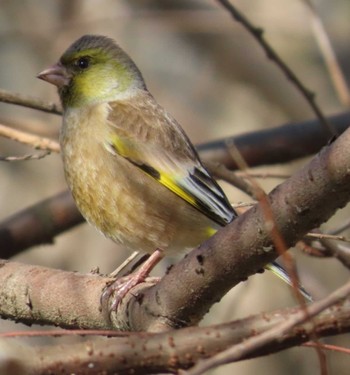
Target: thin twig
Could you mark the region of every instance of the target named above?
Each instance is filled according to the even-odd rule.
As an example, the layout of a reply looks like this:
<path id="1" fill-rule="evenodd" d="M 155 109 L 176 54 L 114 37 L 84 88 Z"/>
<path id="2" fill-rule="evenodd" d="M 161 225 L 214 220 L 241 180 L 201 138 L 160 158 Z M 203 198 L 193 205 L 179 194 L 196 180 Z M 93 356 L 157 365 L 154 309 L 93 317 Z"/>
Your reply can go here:
<path id="1" fill-rule="evenodd" d="M 331 136 L 337 136 L 338 134 L 335 128 L 328 121 L 317 104 L 315 98 L 315 94 L 305 87 L 300 80 L 292 70 L 281 58 L 265 39 L 263 30 L 255 26 L 233 5 L 227 0 L 216 0 L 226 9 L 235 20 L 243 25 L 250 34 L 254 37 L 265 52 L 268 58 L 276 64 L 283 72 L 286 76 L 297 88 L 306 100 L 320 121 L 325 130 L 327 130 Z"/>
<path id="2" fill-rule="evenodd" d="M 332 254 L 325 249 L 320 249 L 310 245 L 304 241 L 298 241 L 296 245 L 295 246 L 298 250 L 302 251 L 304 254 L 319 258 L 332 257 Z"/>
<path id="3" fill-rule="evenodd" d="M 350 92 L 343 73 L 341 69 L 335 53 L 333 49 L 330 41 L 321 19 L 312 1 L 313 0 L 302 0 L 308 8 L 310 14 L 315 38 L 318 44 L 322 55 L 329 72 L 333 85 L 341 103 L 349 107 L 350 105 Z"/>
<path id="4" fill-rule="evenodd" d="M 223 165 L 218 163 L 206 162 L 205 165 L 209 172 L 215 177 L 229 183 L 251 197 L 253 196 L 253 191 L 251 186 L 244 179 L 245 175 L 238 176 Z"/>
<path id="5" fill-rule="evenodd" d="M 0 156 L 0 161 L 10 162 L 23 161 L 34 160 L 38 160 L 50 155 L 51 152 L 50 151 L 46 151 L 41 153 L 35 154 L 28 154 L 20 156 L 10 156 L 4 157 Z"/>
<path id="6" fill-rule="evenodd" d="M 305 306 L 305 302 L 300 292 L 299 287 L 300 284 L 294 262 L 292 256 L 287 251 L 288 249 L 284 239 L 276 226 L 276 222 L 267 195 L 257 182 L 246 174 L 246 178 L 250 180 L 252 195 L 262 206 L 266 221 L 265 225 L 269 232 L 272 240 L 276 248 L 277 252 L 281 255 L 291 279 L 293 288 L 297 300 L 300 304 L 300 306 Z M 234 143 L 228 141 L 227 146 L 235 162 L 239 167 L 242 173 L 247 170 L 248 166 Z"/>
<path id="7" fill-rule="evenodd" d="M 338 247 L 338 244 L 328 239 L 322 239 L 321 242 L 324 247 L 325 245 L 326 250 L 335 258 L 339 260 L 346 268 L 350 270 L 350 255 Z"/>
<path id="8" fill-rule="evenodd" d="M 58 115 L 62 115 L 62 109 L 57 105 L 53 103 L 48 103 L 43 101 L 39 99 L 28 96 L 22 94 L 14 93 L 1 89 L 0 90 L 0 102 L 12 104 L 22 106 L 34 109 L 53 114 Z"/>
<path id="9" fill-rule="evenodd" d="M 291 175 L 278 173 L 266 172 L 259 172 L 261 173 L 253 172 L 244 172 L 239 171 L 235 172 L 236 176 L 243 178 L 243 179 L 249 177 L 249 178 L 262 179 L 286 179 L 290 177 L 291 177 Z"/>
<path id="10" fill-rule="evenodd" d="M 331 234 L 321 233 L 310 232 L 308 233 L 307 233 L 306 237 L 315 238 L 321 240 L 326 239 L 330 240 L 334 240 L 346 242 L 350 242 L 350 239 L 344 236 L 335 235 Z"/>
<path id="11" fill-rule="evenodd" d="M 276 224 L 276 222 L 268 196 L 254 179 L 250 179 L 250 182 L 254 191 L 254 195 L 261 205 L 263 210 L 263 213 L 266 219 L 266 227 L 277 251 L 281 255 L 285 265 L 293 287 L 292 290 L 293 291 L 297 301 L 307 317 L 308 315 L 306 308 L 306 303 L 301 291 L 300 283 L 297 272 L 295 263 L 291 255 L 287 252 L 288 248 L 286 242 Z M 237 148 L 234 144 L 227 144 L 230 152 L 235 162 L 242 171 L 248 170 L 248 166 Z M 323 375 L 327 374 L 326 360 L 321 348 L 316 348 L 316 350 L 320 363 L 321 370 Z M 315 332 L 313 335 L 313 341 L 318 342 L 317 337 Z M 314 321 L 310 323 L 314 326 Z"/>
<path id="12" fill-rule="evenodd" d="M 60 152 L 60 147 L 57 141 L 47 138 L 38 136 L 22 131 L 11 128 L 5 125 L 0 124 L 0 136 L 2 136 L 15 141 L 32 146 L 36 149 L 44 150 L 53 152 L 58 153 Z"/>
<path id="13" fill-rule="evenodd" d="M 350 353 L 350 349 L 342 347 L 336 346 L 337 345 L 323 344 L 323 343 L 319 345 L 321 345 L 323 349 L 331 351 L 344 353 L 349 355 Z M 316 344 L 313 342 L 308 342 L 301 345 L 305 347 L 310 347 L 314 348 Z"/>
<path id="14" fill-rule="evenodd" d="M 290 317 L 284 322 L 263 333 L 256 337 L 248 338 L 241 343 L 230 348 L 210 358 L 199 363 L 186 373 L 186 375 L 198 375 L 220 365 L 230 363 L 236 361 L 252 352 L 269 344 L 278 339 L 295 327 L 305 322 L 318 314 L 327 308 L 346 298 L 350 293 L 350 281 L 325 298 L 306 307 L 306 311 L 302 309 L 292 317 Z"/>

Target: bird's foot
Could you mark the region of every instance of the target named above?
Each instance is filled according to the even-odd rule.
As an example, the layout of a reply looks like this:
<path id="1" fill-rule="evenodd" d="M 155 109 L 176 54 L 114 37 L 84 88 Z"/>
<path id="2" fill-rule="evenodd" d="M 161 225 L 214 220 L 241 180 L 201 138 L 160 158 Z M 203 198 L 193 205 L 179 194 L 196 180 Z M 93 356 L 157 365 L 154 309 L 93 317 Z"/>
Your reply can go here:
<path id="1" fill-rule="evenodd" d="M 140 267 L 137 271 L 126 276 L 121 277 L 117 279 L 111 284 L 106 287 L 103 292 L 101 296 L 101 306 L 108 306 L 108 301 L 113 294 L 114 299 L 109 308 L 109 312 L 117 311 L 119 305 L 128 292 L 137 285 L 145 281 L 149 274 L 152 270 L 159 262 L 163 257 L 163 252 L 158 248 Z M 155 279 L 160 280 L 157 278 L 152 278 L 152 281 L 155 281 Z"/>

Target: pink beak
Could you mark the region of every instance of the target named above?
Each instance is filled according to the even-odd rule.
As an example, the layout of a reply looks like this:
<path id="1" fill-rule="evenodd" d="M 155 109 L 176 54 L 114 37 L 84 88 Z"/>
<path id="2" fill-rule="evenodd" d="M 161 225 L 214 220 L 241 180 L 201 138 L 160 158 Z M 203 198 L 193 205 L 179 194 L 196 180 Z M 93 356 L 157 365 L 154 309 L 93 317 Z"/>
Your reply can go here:
<path id="1" fill-rule="evenodd" d="M 38 74 L 37 78 L 41 79 L 50 83 L 60 88 L 68 85 L 70 81 L 70 77 L 67 72 L 67 71 L 64 66 L 63 66 L 59 63 L 56 64 L 51 66 Z"/>

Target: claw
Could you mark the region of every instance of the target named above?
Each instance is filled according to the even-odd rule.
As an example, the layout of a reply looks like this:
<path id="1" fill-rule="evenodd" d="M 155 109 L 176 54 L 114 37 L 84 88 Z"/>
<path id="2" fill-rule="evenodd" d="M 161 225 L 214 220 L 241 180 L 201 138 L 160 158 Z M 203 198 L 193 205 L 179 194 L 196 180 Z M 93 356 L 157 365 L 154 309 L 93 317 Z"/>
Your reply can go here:
<path id="1" fill-rule="evenodd" d="M 145 281 L 149 274 L 152 270 L 159 262 L 163 257 L 163 252 L 158 248 L 141 266 L 137 271 L 133 273 L 123 277 L 117 279 L 106 287 L 103 292 L 101 296 L 101 306 L 108 306 L 109 314 L 113 311 L 117 311 L 119 305 L 128 292 L 137 285 Z M 113 294 L 114 298 L 113 302 L 109 305 L 109 301 Z"/>

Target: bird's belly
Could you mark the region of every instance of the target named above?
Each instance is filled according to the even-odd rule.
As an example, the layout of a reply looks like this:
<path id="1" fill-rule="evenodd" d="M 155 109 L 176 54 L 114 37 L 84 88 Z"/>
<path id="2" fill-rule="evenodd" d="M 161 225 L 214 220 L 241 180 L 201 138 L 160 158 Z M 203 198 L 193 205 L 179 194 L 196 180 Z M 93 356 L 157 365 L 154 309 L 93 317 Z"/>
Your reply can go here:
<path id="1" fill-rule="evenodd" d="M 174 253 L 195 247 L 213 234 L 213 223 L 201 213 L 128 161 L 118 156 L 113 156 L 101 147 L 98 153 L 92 152 L 91 148 L 82 155 L 82 151 L 70 155 L 67 152 L 64 159 L 66 178 L 77 205 L 83 216 L 102 233 L 106 236 L 132 250 L 147 252 L 152 252 L 157 248 L 161 248 L 167 253 Z"/>

